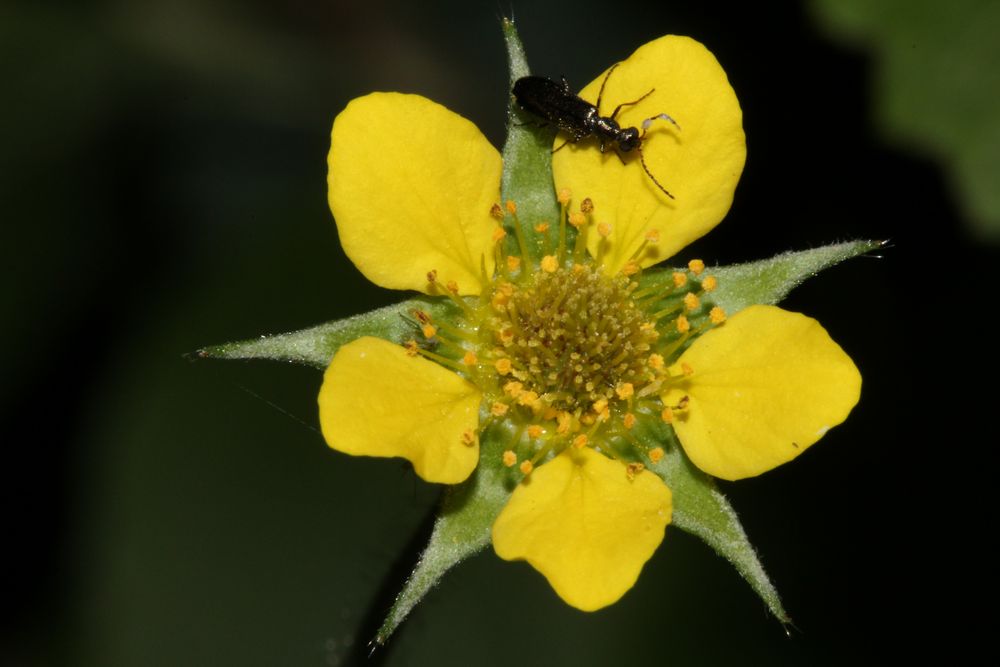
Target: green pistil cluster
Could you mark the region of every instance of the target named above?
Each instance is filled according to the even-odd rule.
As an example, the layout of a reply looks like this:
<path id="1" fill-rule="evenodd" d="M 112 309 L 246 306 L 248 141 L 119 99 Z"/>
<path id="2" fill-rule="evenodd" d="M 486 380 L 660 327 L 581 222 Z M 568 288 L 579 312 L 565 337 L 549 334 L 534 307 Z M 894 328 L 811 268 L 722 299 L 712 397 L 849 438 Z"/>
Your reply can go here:
<path id="1" fill-rule="evenodd" d="M 484 325 L 493 335 L 493 342 L 512 363 L 511 375 L 523 384 L 524 390 L 535 392 L 547 406 L 570 413 L 590 410 L 596 401 L 615 399 L 615 389 L 630 383 L 636 389 L 651 379 L 648 356 L 658 334 L 629 296 L 638 285 L 621 276 L 611 278 L 604 276 L 598 268 L 588 263 L 534 274 L 527 284 L 513 292 L 505 304 L 498 304 Z"/>

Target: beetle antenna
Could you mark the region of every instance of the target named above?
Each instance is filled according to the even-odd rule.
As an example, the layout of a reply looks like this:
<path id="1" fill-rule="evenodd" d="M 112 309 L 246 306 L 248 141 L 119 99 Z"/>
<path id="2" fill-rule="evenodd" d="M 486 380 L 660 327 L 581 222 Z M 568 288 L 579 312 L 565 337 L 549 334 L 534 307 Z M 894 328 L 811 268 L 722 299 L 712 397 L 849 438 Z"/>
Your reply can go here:
<path id="1" fill-rule="evenodd" d="M 676 199 L 654 176 L 649 169 L 644 159 L 643 150 L 642 152 L 641 143 L 637 148 L 641 164 L 645 172 L 658 188 L 671 199 Z"/>

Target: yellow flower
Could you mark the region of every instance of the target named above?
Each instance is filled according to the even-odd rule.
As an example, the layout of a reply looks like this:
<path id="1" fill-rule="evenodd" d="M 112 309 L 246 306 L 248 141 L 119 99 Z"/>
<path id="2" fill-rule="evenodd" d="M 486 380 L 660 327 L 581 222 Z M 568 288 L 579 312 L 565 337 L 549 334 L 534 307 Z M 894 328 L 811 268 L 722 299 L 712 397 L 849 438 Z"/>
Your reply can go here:
<path id="1" fill-rule="evenodd" d="M 432 322 L 428 313 L 414 312 L 414 339 L 404 345 L 366 336 L 340 348 L 327 369 L 319 397 L 321 429 L 330 446 L 348 454 L 407 458 L 424 480 L 448 484 L 463 482 L 480 462 L 479 439 L 486 433 L 507 438 L 501 458 L 488 464 L 504 467 L 517 485 L 491 530 L 495 552 L 505 560 L 527 559 L 569 605 L 592 611 L 617 601 L 633 584 L 662 539 L 672 511 L 671 493 L 659 476 L 643 468 L 664 458 L 663 443 L 647 443 L 635 435 L 642 422 L 669 421 L 690 460 L 710 475 L 730 480 L 756 475 L 794 458 L 845 418 L 859 397 L 860 376 L 849 358 L 814 320 L 770 306 L 753 306 L 730 316 L 709 305 L 717 282 L 698 261 L 675 273 L 655 292 L 638 287 L 641 273 L 713 228 L 727 212 L 746 157 L 741 110 L 723 71 L 711 53 L 692 39 L 670 36 L 645 44 L 607 78 L 601 112 L 654 91 L 618 115 L 622 127 L 642 126 L 645 119 L 668 112 L 683 130 L 659 119 L 651 122 L 641 144 L 646 165 L 677 199 L 664 196 L 637 161 L 599 152 L 592 142 L 573 143 L 553 155 L 553 168 L 561 213 L 558 241 L 537 256 L 507 238 L 500 225 L 548 230 L 549 221 L 519 220 L 516 201 L 500 206 L 501 157 L 471 123 L 423 97 L 379 92 L 352 101 L 334 122 L 329 163 L 329 201 L 346 254 L 371 281 L 388 288 L 412 290 L 454 301 L 455 319 Z M 595 100 L 604 75 L 582 91 L 585 99 Z"/>

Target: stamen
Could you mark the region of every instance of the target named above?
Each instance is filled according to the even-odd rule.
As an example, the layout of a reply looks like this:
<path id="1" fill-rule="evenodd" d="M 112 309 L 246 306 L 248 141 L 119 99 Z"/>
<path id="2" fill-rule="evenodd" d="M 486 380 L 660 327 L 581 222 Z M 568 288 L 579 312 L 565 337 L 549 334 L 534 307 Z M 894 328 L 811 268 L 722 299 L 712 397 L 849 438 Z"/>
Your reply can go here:
<path id="1" fill-rule="evenodd" d="M 509 409 L 508 405 L 499 401 L 495 401 L 492 405 L 490 410 L 493 415 L 500 417 L 506 415 Z"/>
<path id="2" fill-rule="evenodd" d="M 476 434 L 472 429 L 468 429 L 463 432 L 461 438 L 464 445 L 471 446 L 475 444 L 477 439 Z"/>
<path id="3" fill-rule="evenodd" d="M 505 466 L 509 468 L 513 466 L 517 461 L 517 457 L 515 453 L 511 450 L 505 450 L 502 455 L 502 461 Z"/>
<path id="4" fill-rule="evenodd" d="M 521 251 L 521 255 L 525 258 L 525 274 L 530 276 L 531 270 L 532 259 L 529 246 L 525 238 L 517 213 L 517 207 L 515 201 L 509 200 L 506 203 L 507 210 L 514 219 L 514 229 L 516 238 Z"/>
<path id="5" fill-rule="evenodd" d="M 534 467 L 531 461 L 525 460 L 520 463 L 519 469 L 525 476 L 529 475 L 532 471 Z"/>
<path id="6" fill-rule="evenodd" d="M 711 309 L 709 314 L 709 318 L 712 324 L 718 325 L 724 323 L 728 317 L 725 312 L 720 306 L 716 306 Z"/>
<path id="7" fill-rule="evenodd" d="M 710 292 L 714 291 L 718 287 L 718 283 L 717 279 L 713 276 L 706 276 L 702 281 L 701 285 L 704 292 Z"/>
<path id="8" fill-rule="evenodd" d="M 684 286 L 687 281 L 687 277 L 686 273 L 674 271 L 672 275 L 673 284 L 675 288 L 680 288 Z"/>
<path id="9" fill-rule="evenodd" d="M 541 269 L 547 273 L 554 273 L 558 268 L 558 261 L 556 257 L 552 255 L 548 255 L 542 258 L 541 265 Z"/>
<path id="10" fill-rule="evenodd" d="M 689 292 L 684 296 L 683 301 L 685 308 L 689 311 L 694 311 L 700 307 L 700 300 L 693 292 Z"/>
<path id="11" fill-rule="evenodd" d="M 533 424 L 527 427 L 527 433 L 530 438 L 536 439 L 542 436 L 543 430 L 540 425 Z"/>
<path id="12" fill-rule="evenodd" d="M 668 424 L 673 423 L 674 419 L 673 409 L 670 407 L 665 407 L 661 413 L 660 417 L 662 421 Z"/>
<path id="13" fill-rule="evenodd" d="M 634 481 L 636 475 L 642 472 L 645 468 L 644 464 L 636 462 L 626 464 L 626 475 L 629 481 Z"/>
<path id="14" fill-rule="evenodd" d="M 506 256 L 506 264 L 508 271 L 512 273 L 517 271 L 521 265 L 521 261 L 520 257 L 514 256 Z"/>
<path id="15" fill-rule="evenodd" d="M 629 412 L 624 415 L 622 422 L 625 428 L 629 430 L 633 428 L 635 424 L 637 419 L 634 413 Z"/>
<path id="16" fill-rule="evenodd" d="M 505 376 L 511 372 L 512 368 L 512 361 L 508 358 L 501 358 L 494 361 L 494 366 L 496 370 L 501 376 Z"/>
<path id="17" fill-rule="evenodd" d="M 699 259 L 693 259 L 688 263 L 688 267 L 691 272 L 695 275 L 700 275 L 705 268 L 705 265 L 703 261 Z"/>
<path id="18" fill-rule="evenodd" d="M 588 442 L 588 438 L 586 434 L 580 434 L 574 438 L 572 442 L 573 447 L 577 449 L 581 449 L 586 446 Z"/>
<path id="19" fill-rule="evenodd" d="M 648 452 L 648 456 L 651 462 L 655 464 L 662 460 L 665 454 L 664 448 L 659 447 L 655 447 Z"/>

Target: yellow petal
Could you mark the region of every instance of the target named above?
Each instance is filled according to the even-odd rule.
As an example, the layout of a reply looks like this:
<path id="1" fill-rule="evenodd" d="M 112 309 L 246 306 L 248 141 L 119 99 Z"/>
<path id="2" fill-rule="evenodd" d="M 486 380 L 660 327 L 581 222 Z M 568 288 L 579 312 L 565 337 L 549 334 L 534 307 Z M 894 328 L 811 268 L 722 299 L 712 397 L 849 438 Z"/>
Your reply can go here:
<path id="1" fill-rule="evenodd" d="M 658 189 L 645 172 L 634 150 L 623 165 L 611 147 L 602 155 L 594 139 L 568 145 L 552 156 L 556 188 L 568 187 L 578 199 L 590 196 L 595 204 L 594 220 L 612 223 L 612 236 L 604 241 L 593 229 L 588 236 L 588 248 L 597 257 L 599 243 L 605 243 L 604 266 L 609 275 L 618 272 L 638 249 L 649 231 L 656 230 L 661 235 L 658 245 L 650 246 L 638 260 L 645 267 L 666 259 L 713 228 L 728 212 L 746 157 L 741 108 L 724 72 L 715 57 L 701 44 L 687 37 L 666 36 L 644 45 L 616 68 L 607 81 L 599 111 L 608 117 L 617 105 L 636 100 L 654 88 L 654 92 L 636 105 L 623 107 L 616 119 L 622 127 L 642 127 L 643 120 L 665 112 L 676 120 L 681 129 L 662 119 L 653 121 L 640 147 L 651 174 L 676 198 L 671 200 Z M 580 96 L 594 103 L 606 72 L 585 88 Z M 556 137 L 556 146 L 567 138 L 562 133 Z"/>
<path id="2" fill-rule="evenodd" d="M 404 457 L 412 463 L 417 474 L 426 481 L 450 484 L 461 482 L 469 476 L 478 462 L 479 451 L 478 440 L 469 445 L 462 441 L 465 431 L 476 432 L 481 394 L 477 388 L 457 375 L 421 357 L 410 357 L 402 347 L 377 338 L 363 337 L 340 348 L 326 371 L 319 397 L 320 421 L 323 434 L 330 447 L 347 454 L 383 457 Z"/>
<path id="3" fill-rule="evenodd" d="M 531 473 L 515 490 L 493 526 L 492 537 L 496 554 L 507 560 L 526 560 L 545 577 L 563 600 L 581 610 L 592 611 L 614 603 L 633 586 L 643 566 L 663 539 L 665 528 L 671 517 L 671 493 L 660 478 L 648 471 L 638 473 L 630 482 L 625 466 L 588 448 L 578 449 L 569 448 Z"/>
<path id="4" fill-rule="evenodd" d="M 855 365 L 815 319 L 770 306 L 753 306 L 734 315 L 723 325 L 700 336 L 678 360 L 694 369 L 690 379 L 672 388 L 662 396 L 665 405 L 676 405 L 686 395 L 689 399 L 687 410 L 675 412 L 674 428 L 689 457 L 702 470 L 721 479 L 734 480 L 758 475 L 798 456 L 834 426 L 844 421 L 860 396 L 861 376 Z"/>
<path id="5" fill-rule="evenodd" d="M 329 159 L 329 201 L 345 252 L 366 277 L 378 285 L 395 289 L 411 289 L 430 293 L 426 273 L 436 269 L 441 283 L 456 281 L 462 294 L 478 294 L 481 290 L 481 258 L 485 257 L 487 274 L 493 271 L 492 234 L 498 223 L 489 215 L 491 205 L 498 202 L 502 159 L 472 123 L 424 97 L 394 93 L 375 93 L 353 100 L 334 122 Z"/>

